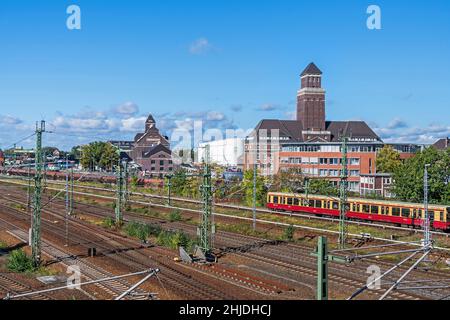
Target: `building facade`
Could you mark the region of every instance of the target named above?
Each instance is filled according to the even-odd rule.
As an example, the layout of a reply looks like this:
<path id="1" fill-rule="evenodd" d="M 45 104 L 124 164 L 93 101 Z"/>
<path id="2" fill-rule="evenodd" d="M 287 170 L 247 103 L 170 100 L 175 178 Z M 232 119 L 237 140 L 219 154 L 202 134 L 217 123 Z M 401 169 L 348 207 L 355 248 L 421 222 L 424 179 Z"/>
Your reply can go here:
<path id="1" fill-rule="evenodd" d="M 247 138 L 245 144 L 244 169 L 248 170 L 256 165 L 260 174 L 268 176 L 276 174 L 281 170 L 297 169 L 305 176 L 330 180 L 335 184 L 339 183 L 342 165 L 342 139 L 346 137 L 348 150 L 348 177 L 350 191 L 360 192 L 360 176 L 377 174 L 376 161 L 377 153 L 385 144 L 377 134 L 363 121 L 327 121 L 325 110 L 325 91 L 322 87 L 322 73 L 315 64 L 311 62 L 301 74 L 301 87 L 297 94 L 297 120 L 262 120 Z M 413 145 L 395 145 L 395 149 L 400 153 L 402 158 L 410 157 L 416 152 L 418 147 Z"/>
<path id="2" fill-rule="evenodd" d="M 198 161 L 201 162 L 205 155 L 205 147 L 209 144 L 210 152 L 210 162 L 226 167 L 242 167 L 242 163 L 244 151 L 244 139 L 238 138 L 229 138 L 231 139 L 218 140 L 199 144 L 198 153 Z"/>
<path id="3" fill-rule="evenodd" d="M 152 115 L 149 115 L 145 123 L 144 133 L 137 133 L 133 141 L 110 141 L 110 143 L 120 148 L 123 153 L 141 169 L 144 176 L 155 178 L 162 178 L 167 175 L 171 174 L 177 169 L 177 160 L 174 161 L 174 156 L 170 148 L 170 144 L 167 137 L 161 135 L 159 130 L 156 126 L 156 122 Z"/>

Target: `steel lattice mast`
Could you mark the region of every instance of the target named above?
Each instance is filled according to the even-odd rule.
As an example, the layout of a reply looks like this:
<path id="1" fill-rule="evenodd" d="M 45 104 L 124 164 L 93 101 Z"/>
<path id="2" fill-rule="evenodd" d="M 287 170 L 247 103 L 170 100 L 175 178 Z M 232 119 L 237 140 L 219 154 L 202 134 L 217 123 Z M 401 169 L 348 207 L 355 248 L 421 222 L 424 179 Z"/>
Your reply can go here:
<path id="1" fill-rule="evenodd" d="M 424 236 L 423 246 L 425 247 L 429 247 L 430 246 L 432 241 L 431 237 L 430 226 L 430 219 L 428 207 L 428 188 L 429 190 L 428 181 L 428 168 L 431 166 L 428 164 L 426 164 L 424 170 L 424 218 L 423 222 Z"/>
<path id="2" fill-rule="evenodd" d="M 117 186 L 116 197 L 115 218 L 116 225 L 120 225 L 122 222 L 123 217 L 122 216 L 123 196 L 124 196 L 123 187 L 124 185 L 123 180 L 122 163 L 121 165 L 120 155 L 119 157 L 117 171 L 117 183 L 116 181 Z"/>
<path id="3" fill-rule="evenodd" d="M 209 163 L 210 155 L 210 147 L 208 144 L 205 151 L 204 162 L 203 182 L 202 186 L 203 210 L 201 216 L 201 222 L 199 230 L 200 247 L 205 254 L 210 252 L 212 248 L 212 235 L 213 231 L 212 228 L 213 224 L 211 220 L 212 214 L 212 194 L 211 175 L 211 171 Z"/>
<path id="4" fill-rule="evenodd" d="M 348 166 L 347 151 L 348 153 L 347 144 L 348 138 L 344 136 L 342 139 L 341 151 L 342 153 L 341 165 L 340 186 L 340 205 L 339 228 L 339 235 L 338 244 L 340 249 L 344 249 L 347 240 L 348 230 L 346 220 L 348 202 L 347 199 L 348 177 Z"/>
<path id="5" fill-rule="evenodd" d="M 42 202 L 41 204 L 42 182 L 43 157 L 42 150 L 42 135 L 45 130 L 45 121 L 41 121 L 40 124 L 36 122 L 36 139 L 35 162 L 35 176 L 34 180 L 35 182 L 33 210 L 32 225 L 31 236 L 32 258 L 33 263 L 35 267 L 39 267 L 41 260 L 41 212 Z"/>

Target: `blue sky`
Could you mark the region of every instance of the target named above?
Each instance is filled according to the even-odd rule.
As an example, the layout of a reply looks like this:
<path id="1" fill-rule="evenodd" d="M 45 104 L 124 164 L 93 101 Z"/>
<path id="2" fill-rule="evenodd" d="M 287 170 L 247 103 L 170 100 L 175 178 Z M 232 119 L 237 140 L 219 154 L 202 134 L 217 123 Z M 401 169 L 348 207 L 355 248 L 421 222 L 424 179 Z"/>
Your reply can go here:
<path id="1" fill-rule="evenodd" d="M 168 134 L 177 125 L 186 125 L 194 119 L 203 119 L 207 127 L 252 129 L 261 118 L 290 119 L 295 109 L 296 93 L 299 87 L 301 70 L 312 60 L 324 71 L 323 85 L 327 92 L 327 120 L 365 120 L 387 141 L 431 143 L 438 138 L 450 135 L 450 2 L 446 0 L 422 1 L 303 1 L 171 0 L 157 1 L 55 0 L 2 0 L 0 4 L 0 149 L 31 133 L 35 120 L 45 119 L 55 134 L 48 135 L 46 143 L 65 148 L 97 138 L 130 139 L 138 132 L 146 115 L 152 112 L 163 132 Z M 66 29 L 66 7 L 76 3 L 81 9 L 82 30 Z M 366 9 L 371 3 L 380 6 L 382 14 L 382 30 L 368 30 Z M 23 143 L 30 146 L 31 139 Z"/>

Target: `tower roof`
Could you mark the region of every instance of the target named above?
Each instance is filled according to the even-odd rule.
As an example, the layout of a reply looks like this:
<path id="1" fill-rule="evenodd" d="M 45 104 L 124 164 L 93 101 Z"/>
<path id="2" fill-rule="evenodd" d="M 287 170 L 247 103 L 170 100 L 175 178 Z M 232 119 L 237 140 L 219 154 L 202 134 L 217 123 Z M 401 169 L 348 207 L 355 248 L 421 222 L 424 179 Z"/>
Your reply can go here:
<path id="1" fill-rule="evenodd" d="M 310 75 L 322 75 L 322 73 L 320 69 L 312 62 L 305 68 L 306 69 L 302 72 L 301 76 Z"/>
<path id="2" fill-rule="evenodd" d="M 155 123 L 155 121 L 152 115 L 150 114 L 147 119 L 146 122 L 149 123 L 150 122 L 151 123 Z"/>

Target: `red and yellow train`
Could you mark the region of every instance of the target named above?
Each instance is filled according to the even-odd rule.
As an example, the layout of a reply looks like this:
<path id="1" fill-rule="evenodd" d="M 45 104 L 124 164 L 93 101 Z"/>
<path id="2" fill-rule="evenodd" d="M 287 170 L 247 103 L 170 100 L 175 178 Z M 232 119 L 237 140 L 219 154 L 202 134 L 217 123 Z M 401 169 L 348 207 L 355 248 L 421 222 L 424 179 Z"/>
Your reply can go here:
<path id="1" fill-rule="evenodd" d="M 417 228 L 422 227 L 424 216 L 424 205 L 422 204 L 391 201 L 362 199 L 363 198 L 349 198 L 348 203 L 347 218 L 354 220 L 380 222 L 392 224 L 399 226 L 409 226 Z M 300 212 L 323 216 L 339 217 L 340 211 L 340 204 L 339 199 L 325 196 L 315 195 L 294 194 L 280 193 L 268 193 L 267 198 L 267 208 L 274 211 Z M 430 216 L 430 225 L 432 229 L 450 232 L 450 207 L 441 205 L 429 205 L 428 211 Z"/>

